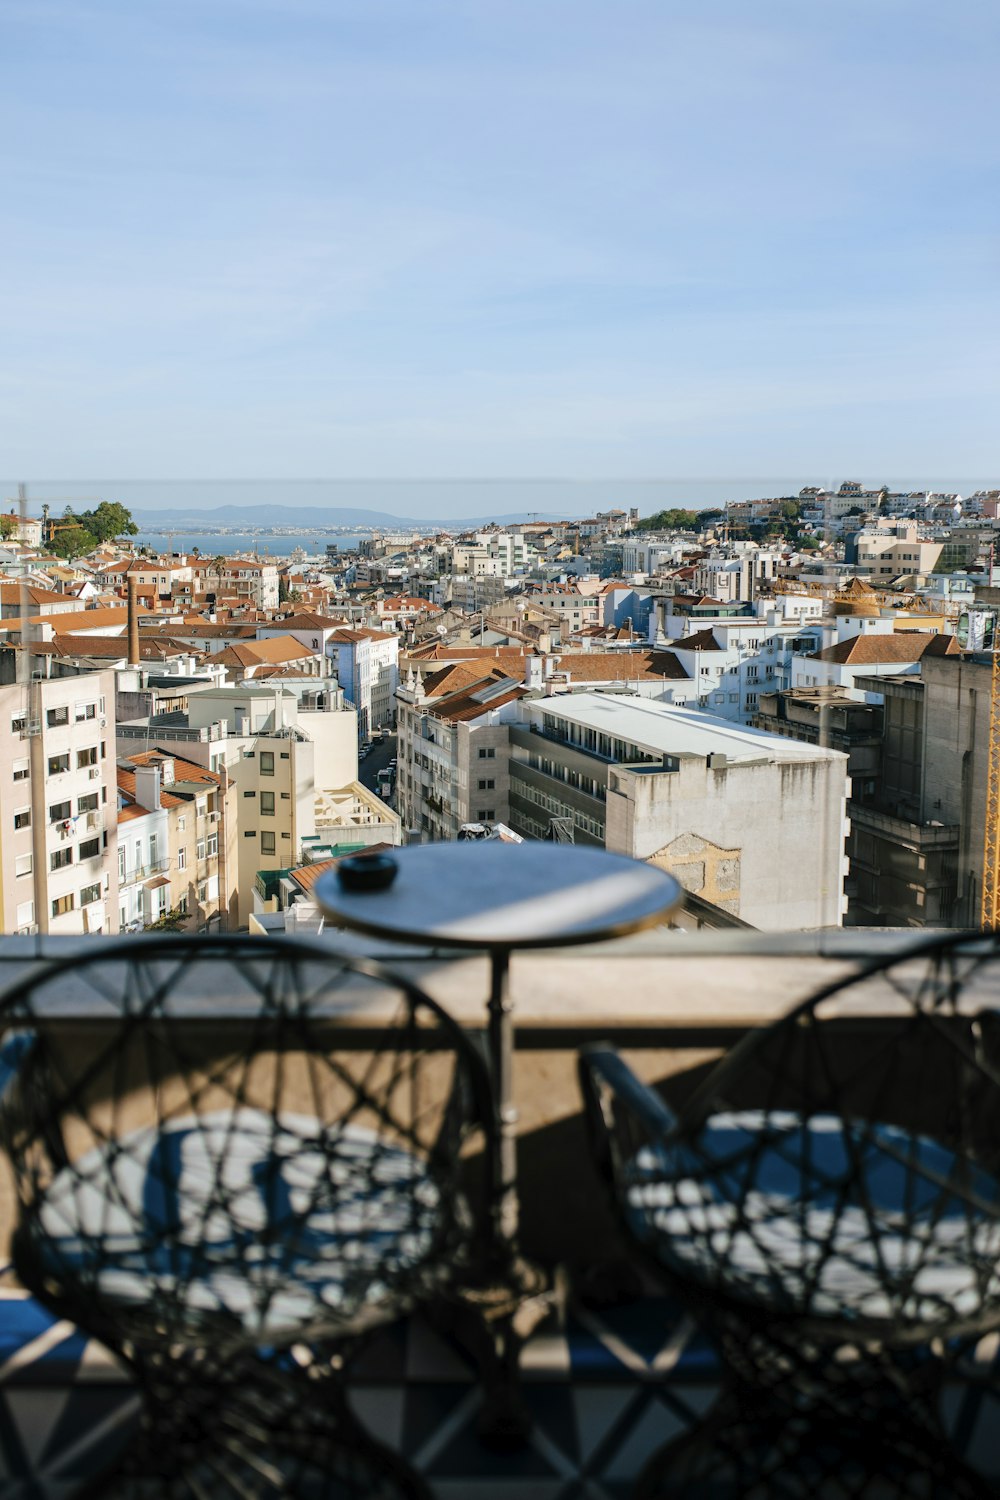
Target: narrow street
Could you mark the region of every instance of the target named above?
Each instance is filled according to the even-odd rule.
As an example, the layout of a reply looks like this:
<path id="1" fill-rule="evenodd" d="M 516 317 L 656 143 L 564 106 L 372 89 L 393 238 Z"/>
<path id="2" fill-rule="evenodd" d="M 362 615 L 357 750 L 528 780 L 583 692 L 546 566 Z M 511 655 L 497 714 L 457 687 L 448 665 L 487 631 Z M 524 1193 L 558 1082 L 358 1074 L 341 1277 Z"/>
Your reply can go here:
<path id="1" fill-rule="evenodd" d="M 386 768 L 391 760 L 396 757 L 396 735 L 387 736 L 380 741 L 375 741 L 372 749 L 364 759 L 359 759 L 359 781 L 368 789 L 377 793 L 377 777 L 380 770 Z"/>

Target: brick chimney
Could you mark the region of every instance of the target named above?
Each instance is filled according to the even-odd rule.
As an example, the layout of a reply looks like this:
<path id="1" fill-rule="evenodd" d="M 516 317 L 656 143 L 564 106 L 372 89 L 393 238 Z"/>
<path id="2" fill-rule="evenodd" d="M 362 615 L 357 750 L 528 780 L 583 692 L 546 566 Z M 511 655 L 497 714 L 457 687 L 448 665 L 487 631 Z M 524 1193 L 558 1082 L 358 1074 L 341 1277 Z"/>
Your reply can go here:
<path id="1" fill-rule="evenodd" d="M 140 666 L 138 614 L 137 595 L 137 576 L 130 571 L 127 576 L 127 592 L 128 608 L 127 625 L 128 647 L 128 662 L 130 666 Z"/>

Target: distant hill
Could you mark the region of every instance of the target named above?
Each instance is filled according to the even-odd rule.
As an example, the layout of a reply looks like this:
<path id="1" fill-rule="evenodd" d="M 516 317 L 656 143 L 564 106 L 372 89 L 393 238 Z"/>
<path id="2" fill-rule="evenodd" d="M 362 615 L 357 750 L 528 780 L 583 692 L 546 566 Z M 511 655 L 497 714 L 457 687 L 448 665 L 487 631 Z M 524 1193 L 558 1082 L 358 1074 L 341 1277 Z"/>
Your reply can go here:
<path id="1" fill-rule="evenodd" d="M 454 530 L 482 527 L 494 521 L 502 525 L 541 519 L 557 519 L 532 512 L 521 512 L 482 517 L 440 519 L 403 517 L 380 511 L 349 507 L 342 507 L 228 504 L 216 508 L 194 507 L 132 507 L 132 513 L 140 530 L 196 524 L 199 528 L 248 526 L 255 527 L 297 527 L 307 530 L 313 527 L 363 527 L 401 529 L 432 527 Z"/>

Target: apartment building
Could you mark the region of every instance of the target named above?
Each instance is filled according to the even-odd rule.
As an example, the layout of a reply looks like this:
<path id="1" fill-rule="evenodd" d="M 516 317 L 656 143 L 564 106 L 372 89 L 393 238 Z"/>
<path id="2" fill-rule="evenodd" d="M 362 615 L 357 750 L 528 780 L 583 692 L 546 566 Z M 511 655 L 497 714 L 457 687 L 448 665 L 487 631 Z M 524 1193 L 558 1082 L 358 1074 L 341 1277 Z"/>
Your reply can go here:
<path id="1" fill-rule="evenodd" d="M 218 774 L 157 748 L 118 761 L 119 824 L 118 863 L 119 887 L 119 919 L 122 930 L 139 930 L 171 914 L 182 931 L 226 930 L 238 926 L 236 882 L 237 856 L 237 791 L 225 770 Z"/>
<path id="2" fill-rule="evenodd" d="M 22 684 L 0 688 L 0 723 L 8 734 L 9 753 L 0 763 L 0 875 L 3 892 L 3 932 L 34 931 L 64 935 L 118 931 L 116 840 L 117 834 L 117 801 L 115 781 L 115 674 L 106 670 L 62 679 L 34 680 L 29 693 Z"/>
<path id="3" fill-rule="evenodd" d="M 395 633 L 364 627 L 342 627 L 327 637 L 326 652 L 334 662 L 338 679 L 350 704 L 358 711 L 358 736 L 365 737 L 374 728 L 391 726 L 395 721 L 395 697 L 398 684 L 398 658 L 400 637 Z"/>
<path id="4" fill-rule="evenodd" d="M 507 822 L 509 787 L 508 725 L 515 715 L 515 705 L 528 691 L 519 680 L 507 676 L 503 668 L 490 669 L 488 664 L 470 663 L 444 671 L 429 680 L 429 692 L 414 679 L 397 693 L 397 803 L 404 830 L 426 841 L 456 839 L 462 824 Z"/>
<path id="5" fill-rule="evenodd" d="M 663 865 L 692 893 L 752 925 L 773 930 L 841 925 L 845 906 L 847 757 L 842 753 L 719 722 L 699 712 L 623 694 L 583 693 L 521 701 L 510 735 L 510 825 L 526 838 L 567 838 Z"/>
<path id="6" fill-rule="evenodd" d="M 885 525 L 859 532 L 853 539 L 853 548 L 858 567 L 875 581 L 887 582 L 897 577 L 930 573 L 942 555 L 942 542 L 921 539 L 916 522 L 901 522 L 894 525 Z"/>

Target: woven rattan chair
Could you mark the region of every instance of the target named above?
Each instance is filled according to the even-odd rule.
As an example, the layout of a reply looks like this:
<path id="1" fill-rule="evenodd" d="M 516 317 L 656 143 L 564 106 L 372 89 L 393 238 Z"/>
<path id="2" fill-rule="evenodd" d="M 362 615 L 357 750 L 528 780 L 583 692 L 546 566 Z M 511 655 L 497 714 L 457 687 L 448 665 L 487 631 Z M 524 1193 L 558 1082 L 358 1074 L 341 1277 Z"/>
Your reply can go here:
<path id="1" fill-rule="evenodd" d="M 890 1445 L 906 1478 L 893 1488 L 830 1489 L 829 1494 L 916 1494 L 904 1454 L 917 1452 L 915 1472 L 934 1477 L 937 1452 L 944 1472 L 959 1475 L 936 1422 L 936 1384 L 951 1340 L 1000 1327 L 1000 1073 L 994 1036 L 1000 997 L 1000 960 L 996 943 L 947 937 L 828 986 L 772 1025 L 747 1035 L 693 1090 L 667 1100 L 640 1081 L 612 1048 L 590 1048 L 581 1059 L 581 1076 L 594 1150 L 611 1187 L 625 1232 L 716 1334 L 731 1375 L 722 1410 L 763 1429 L 764 1418 L 839 1434 L 841 1453 L 831 1472 L 842 1482 L 844 1453 L 872 1479 Z M 691 1483 L 700 1463 L 724 1464 L 726 1446 L 717 1423 L 675 1454 L 660 1455 L 644 1494 L 675 1494 L 666 1481 L 683 1470 Z M 806 1463 L 795 1486 L 787 1476 L 775 1494 L 817 1494 L 815 1468 Z M 715 1494 L 758 1493 L 719 1481 Z"/>
<path id="2" fill-rule="evenodd" d="M 3 1027 L 29 1038 L 0 1113 L 20 1204 L 14 1262 L 29 1290 L 115 1350 L 132 1368 L 146 1401 L 142 1439 L 117 1480 L 101 1479 L 94 1495 L 294 1496 L 298 1500 L 356 1500 L 427 1494 L 417 1475 L 364 1432 L 349 1410 L 342 1361 L 366 1331 L 449 1292 L 477 1260 L 478 1194 L 489 1195 L 491 1109 L 485 1070 L 462 1030 L 420 989 L 372 963 L 341 957 L 316 943 L 264 938 L 133 939 L 32 971 L 0 997 Z"/>

